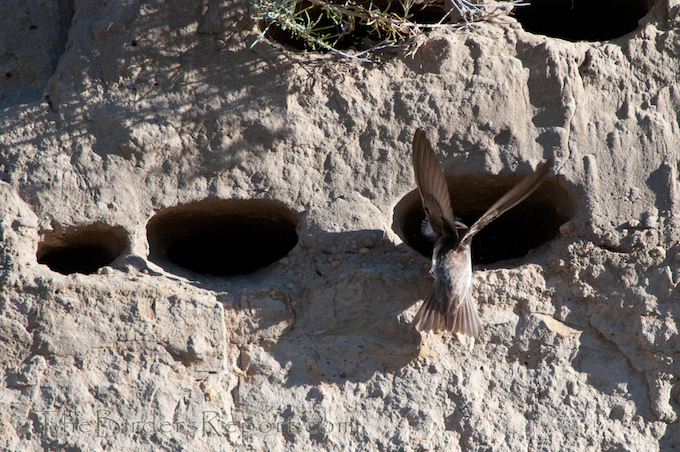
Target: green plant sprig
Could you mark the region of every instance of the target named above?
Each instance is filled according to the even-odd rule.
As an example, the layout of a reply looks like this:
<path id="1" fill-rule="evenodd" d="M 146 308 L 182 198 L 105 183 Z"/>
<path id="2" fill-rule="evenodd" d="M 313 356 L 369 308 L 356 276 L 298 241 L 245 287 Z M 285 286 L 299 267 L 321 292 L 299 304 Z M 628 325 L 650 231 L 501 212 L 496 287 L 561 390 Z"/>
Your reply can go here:
<path id="1" fill-rule="evenodd" d="M 413 21 L 411 12 L 416 0 L 398 0 L 404 13 L 398 14 L 389 10 L 390 2 L 384 12 L 371 3 L 366 7 L 349 0 L 335 2 L 326 0 L 252 0 L 256 10 L 254 19 L 262 21 L 267 25 L 251 47 L 261 41 L 272 26 L 276 26 L 303 40 L 312 50 L 323 49 L 340 55 L 344 57 L 368 61 L 363 55 L 380 48 L 393 47 L 422 35 L 423 30 L 447 26 L 458 28 L 469 25 L 473 22 L 484 19 L 487 15 L 485 8 L 503 8 L 507 6 L 522 6 L 527 5 L 516 0 L 503 3 L 488 5 L 474 4 L 466 0 L 447 0 L 462 19 L 462 24 L 445 24 L 451 11 L 436 24 L 420 24 Z M 370 33 L 381 41 L 370 49 L 354 54 L 341 51 L 335 47 L 343 37 L 352 33 L 359 26 L 366 26 Z M 330 25 L 321 25 L 324 18 L 330 20 Z M 321 13 L 317 15 L 310 14 L 315 7 Z M 305 7 L 300 6 L 305 1 L 310 5 Z"/>

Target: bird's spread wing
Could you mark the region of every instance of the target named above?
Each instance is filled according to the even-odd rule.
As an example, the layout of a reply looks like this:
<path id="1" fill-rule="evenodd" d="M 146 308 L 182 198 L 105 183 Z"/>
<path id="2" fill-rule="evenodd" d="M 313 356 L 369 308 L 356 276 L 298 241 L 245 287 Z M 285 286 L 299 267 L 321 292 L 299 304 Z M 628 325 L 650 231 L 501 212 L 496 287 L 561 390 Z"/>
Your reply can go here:
<path id="1" fill-rule="evenodd" d="M 447 303 L 443 300 L 438 298 L 434 287 L 429 293 L 415 317 L 412 324 L 419 330 L 425 332 L 432 331 L 436 332 L 445 331 L 464 334 L 475 338 L 480 336 L 483 331 L 483 327 L 481 321 L 473 304 L 473 301 L 468 291 L 465 292 L 461 300 L 451 303 Z M 457 306 L 457 308 L 446 311 L 445 305 Z"/>
<path id="2" fill-rule="evenodd" d="M 413 142 L 413 163 L 416 181 L 420 192 L 423 206 L 432 229 L 437 236 L 451 236 L 454 240 L 458 238 L 455 219 L 452 211 L 448 189 L 442 168 L 423 130 L 418 129 L 415 134 Z"/>
<path id="3" fill-rule="evenodd" d="M 554 160 L 550 158 L 540 166 L 537 169 L 533 174 L 527 176 L 519 183 L 503 196 L 487 210 L 483 216 L 479 218 L 465 234 L 461 241 L 462 244 L 469 242 L 476 233 L 505 212 L 518 204 L 526 198 L 539 187 L 552 167 Z"/>

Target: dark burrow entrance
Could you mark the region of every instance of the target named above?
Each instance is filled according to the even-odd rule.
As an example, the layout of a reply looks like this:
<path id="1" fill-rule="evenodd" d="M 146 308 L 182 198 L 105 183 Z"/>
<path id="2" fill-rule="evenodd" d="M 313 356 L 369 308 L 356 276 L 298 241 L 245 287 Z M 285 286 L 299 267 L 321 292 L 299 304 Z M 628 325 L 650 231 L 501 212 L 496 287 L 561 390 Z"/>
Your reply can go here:
<path id="1" fill-rule="evenodd" d="M 168 208 L 159 212 L 148 222 L 147 231 L 151 260 L 162 266 L 168 262 L 200 274 L 226 276 L 250 273 L 275 262 L 289 253 L 299 240 L 296 231 L 298 216 L 280 203 L 264 200 L 205 200 L 189 204 Z"/>
<path id="2" fill-rule="evenodd" d="M 559 227 L 571 219 L 572 205 L 566 192 L 552 179 L 548 179 L 528 198 L 495 220 L 475 236 L 472 242 L 473 264 L 487 265 L 504 260 L 523 257 L 532 249 L 559 237 Z M 460 175 L 446 177 L 451 195 L 451 203 L 456 217 L 469 227 L 494 203 L 521 180 L 523 176 Z M 404 197 L 395 207 L 393 229 L 409 246 L 428 258 L 432 257 L 433 244 L 420 232 L 425 215 L 417 188 Z"/>
<path id="3" fill-rule="evenodd" d="M 356 0 L 352 2 L 329 0 L 322 2 L 311 2 L 307 0 L 301 0 L 288 4 L 289 11 L 279 6 L 274 9 L 264 8 L 260 22 L 260 29 L 266 32 L 266 36 L 273 40 L 300 50 L 324 50 L 315 42 L 322 42 L 335 49 L 344 50 L 354 46 L 358 50 L 365 50 L 387 38 L 395 38 L 389 34 L 394 30 L 391 22 L 398 23 L 399 18 L 406 18 L 413 23 L 424 24 L 435 24 L 445 18 L 450 7 L 442 0 L 415 3 L 389 0 Z M 408 3 L 407 10 L 404 5 Z"/>
<path id="4" fill-rule="evenodd" d="M 43 240 L 38 244 L 37 258 L 39 263 L 47 265 L 52 270 L 66 275 L 74 273 L 90 274 L 95 273 L 99 269 L 112 263 L 125 249 L 128 245 L 127 233 L 121 226 L 115 227 L 100 223 L 96 223 L 91 225 L 67 228 L 55 227 L 53 231 L 43 232 Z"/>
<path id="5" fill-rule="evenodd" d="M 564 39 L 570 41 L 603 41 L 617 38 L 635 30 L 638 26 L 638 21 L 644 17 L 654 4 L 654 0 L 532 0 L 528 6 L 514 8 L 514 14 L 525 30 L 537 34 Z"/>

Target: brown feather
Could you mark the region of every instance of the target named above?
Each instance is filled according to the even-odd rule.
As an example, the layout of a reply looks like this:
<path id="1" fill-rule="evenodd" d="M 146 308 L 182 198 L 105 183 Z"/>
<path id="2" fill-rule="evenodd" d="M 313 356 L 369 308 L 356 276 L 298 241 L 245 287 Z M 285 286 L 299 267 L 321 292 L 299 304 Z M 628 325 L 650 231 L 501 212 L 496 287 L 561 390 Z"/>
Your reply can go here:
<path id="1" fill-rule="evenodd" d="M 413 325 L 421 331 L 446 331 L 463 334 L 477 338 L 483 333 L 483 327 L 469 292 L 472 272 L 469 242 L 476 233 L 495 219 L 530 195 L 542 183 L 553 164 L 553 160 L 549 159 L 532 174 L 526 177 L 489 208 L 486 213 L 467 230 L 463 224 L 456 222 L 451 206 L 448 188 L 441 166 L 424 132 L 420 129 L 415 132 L 413 144 L 413 166 L 424 209 L 433 231 L 437 236 L 433 254 L 433 273 L 435 280 L 434 284 L 414 318 Z M 459 242 L 458 227 L 464 235 Z"/>
<path id="2" fill-rule="evenodd" d="M 428 294 L 415 317 L 412 324 L 420 331 L 427 332 L 431 331 L 436 332 L 446 331 L 448 332 L 465 334 L 471 337 L 479 337 L 483 331 L 483 327 L 473 303 L 473 301 L 468 292 L 457 309 L 446 312 L 441 312 L 440 307 L 442 305 L 441 300 L 437 300 L 433 289 Z"/>
<path id="3" fill-rule="evenodd" d="M 540 166 L 537 169 L 534 173 L 527 176 L 497 201 L 471 226 L 462 239 L 460 243 L 466 243 L 470 241 L 474 235 L 494 220 L 499 217 L 508 210 L 515 206 L 525 199 L 540 186 L 550 170 L 553 164 L 554 160 L 550 158 Z"/>
<path id="4" fill-rule="evenodd" d="M 415 134 L 413 142 L 413 162 L 415 177 L 421 196 L 422 203 L 429 222 L 433 230 L 438 237 L 446 235 L 457 239 L 456 223 L 451 206 L 448 188 L 442 168 L 424 132 L 418 128 Z"/>

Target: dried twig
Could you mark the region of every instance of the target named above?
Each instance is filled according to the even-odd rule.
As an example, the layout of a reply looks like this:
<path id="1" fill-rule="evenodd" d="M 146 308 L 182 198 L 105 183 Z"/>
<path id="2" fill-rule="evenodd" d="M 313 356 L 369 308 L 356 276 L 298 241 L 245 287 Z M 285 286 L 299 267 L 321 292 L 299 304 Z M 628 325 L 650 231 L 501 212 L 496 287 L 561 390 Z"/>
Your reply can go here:
<path id="1" fill-rule="evenodd" d="M 368 62 L 367 55 L 380 49 L 394 47 L 419 40 L 425 30 L 442 27 L 458 28 L 486 18 L 490 15 L 486 10 L 527 5 L 514 0 L 508 2 L 486 5 L 472 3 L 467 0 L 445 0 L 450 10 L 437 24 L 421 24 L 413 21 L 412 9 L 416 0 L 398 0 L 403 12 L 399 13 L 379 10 L 372 3 L 367 7 L 350 0 L 251 0 L 255 5 L 257 12 L 255 19 L 262 21 L 267 25 L 253 45 L 261 41 L 273 25 L 303 40 L 306 46 L 312 49 L 321 49 L 332 52 L 346 58 Z M 351 34 L 360 26 L 367 27 L 370 34 L 379 40 L 377 45 L 357 53 L 348 53 L 337 48 L 338 43 L 346 36 Z M 449 19 L 451 11 L 457 11 L 461 22 L 454 24 L 444 23 Z"/>

